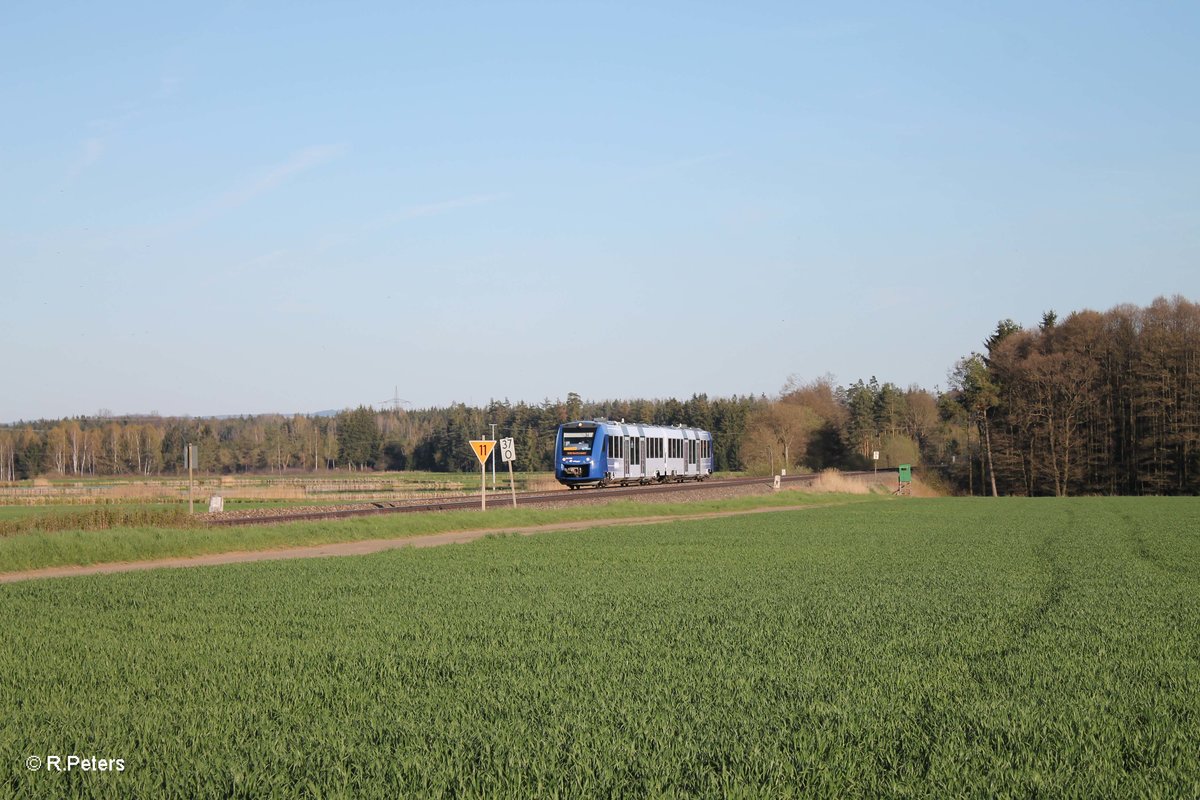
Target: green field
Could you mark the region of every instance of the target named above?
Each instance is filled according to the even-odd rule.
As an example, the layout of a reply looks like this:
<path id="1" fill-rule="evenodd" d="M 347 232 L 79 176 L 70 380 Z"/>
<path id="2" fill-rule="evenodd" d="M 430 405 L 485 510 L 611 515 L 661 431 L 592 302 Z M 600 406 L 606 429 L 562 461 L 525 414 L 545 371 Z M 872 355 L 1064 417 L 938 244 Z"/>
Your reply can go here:
<path id="1" fill-rule="evenodd" d="M 263 796 L 972 796 L 1196 797 L 1200 792 L 1200 505 L 1195 499 L 905 499 L 706 521 L 524 537 L 499 535 L 467 545 L 368 556 L 38 581 L 0 587 L 6 647 L 0 649 L 0 796 L 258 797 Z M 25 759 L 52 755 L 125 759 L 120 773 L 29 771 Z"/>
<path id="2" fill-rule="evenodd" d="M 800 491 L 787 491 L 730 500 L 667 504 L 638 501 L 609 502 L 599 506 L 584 505 L 560 510 L 493 508 L 484 515 L 477 510 L 429 513 L 385 514 L 351 518 L 235 527 L 208 527 L 196 518 L 182 515 L 187 527 L 163 527 L 140 522 L 120 527 L 67 528 L 47 530 L 34 529 L 3 535 L 6 521 L 0 518 L 0 573 L 60 566 L 142 561 L 240 551 L 258 551 L 298 546 L 380 539 L 396 539 L 461 530 L 501 530 L 563 522 L 655 516 L 675 516 L 725 510 L 879 501 L 879 496 L 816 494 Z M 128 506 L 113 507 L 112 515 L 133 520 L 155 512 Z M 79 513 L 42 519 L 57 525 L 78 517 Z M 107 516 L 104 508 L 81 513 L 90 516 Z"/>

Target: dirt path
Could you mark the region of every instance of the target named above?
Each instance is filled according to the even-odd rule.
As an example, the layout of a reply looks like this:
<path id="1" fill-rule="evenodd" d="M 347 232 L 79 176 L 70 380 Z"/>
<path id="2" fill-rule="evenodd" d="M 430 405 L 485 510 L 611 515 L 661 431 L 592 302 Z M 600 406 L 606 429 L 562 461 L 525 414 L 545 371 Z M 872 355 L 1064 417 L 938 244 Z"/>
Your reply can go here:
<path id="1" fill-rule="evenodd" d="M 581 530 L 604 527 L 643 525 L 690 521 L 754 514 L 804 510 L 839 504 L 828 504 L 778 507 L 674 516 L 661 516 L 568 522 L 526 527 L 483 530 L 453 531 L 430 535 L 392 539 L 377 539 L 255 551 L 236 551 L 197 556 L 165 558 L 145 561 L 52 567 L 16 572 L 0 573 L 0 583 L 11 583 L 46 578 L 56 578 L 173 568 L 181 568 L 279 560 L 362 555 L 406 547 L 429 547 L 474 541 L 491 534 L 510 534 L 533 535 L 547 532 Z"/>

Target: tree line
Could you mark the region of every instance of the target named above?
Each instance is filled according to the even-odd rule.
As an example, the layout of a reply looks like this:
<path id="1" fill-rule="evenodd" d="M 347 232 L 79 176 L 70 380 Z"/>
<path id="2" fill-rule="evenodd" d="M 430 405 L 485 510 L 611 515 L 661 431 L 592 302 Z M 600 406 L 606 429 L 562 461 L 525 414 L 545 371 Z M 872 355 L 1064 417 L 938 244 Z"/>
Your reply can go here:
<path id="1" fill-rule="evenodd" d="M 1106 494 L 1196 494 L 1200 487 L 1200 307 L 1179 297 L 1157 300 L 1148 307 L 1120 306 L 1107 312 L 1077 311 L 1060 320 L 1050 311 L 1033 330 L 1003 319 L 983 343 L 983 352 L 971 352 L 953 366 L 945 392 L 862 379 L 844 387 L 829 376 L 806 382 L 791 377 L 776 396 L 750 395 L 721 398 L 585 401 L 577 394 L 536 404 L 494 401 L 480 408 L 463 405 L 420 410 L 355 408 L 330 416 L 262 415 L 233 418 L 85 417 L 0 427 L 0 480 L 11 481 L 39 476 L 168 475 L 185 473 L 183 454 L 186 443 L 199 445 L 200 469 L 214 473 L 383 470 L 472 471 L 479 467 L 466 442 L 491 435 L 514 438 L 520 470 L 552 470 L 555 432 L 560 423 L 573 419 L 599 418 L 702 427 L 714 433 L 715 468 L 720 471 L 776 472 L 920 465 L 964 493 L 1037 495 Z"/>
<path id="2" fill-rule="evenodd" d="M 978 432 L 988 494 L 1052 495 L 1109 494 L 1195 494 L 1200 491 L 1200 307 L 1179 297 L 1157 300 L 1145 308 L 1123 304 L 1106 312 L 1084 311 L 1073 313 L 1062 320 L 1049 311 L 1036 329 L 1024 329 L 1009 320 L 1001 321 L 985 343 L 985 352 L 968 355 L 955 368 L 954 392 L 962 413 Z"/>
<path id="3" fill-rule="evenodd" d="M 329 416 L 259 415 L 232 418 L 84 417 L 0 427 L 0 480 L 11 481 L 36 477 L 171 475 L 186 473 L 184 450 L 188 443 L 199 446 L 199 469 L 214 473 L 388 470 L 471 471 L 479 468 L 467 441 L 491 436 L 514 438 L 521 470 L 552 470 L 553 448 L 558 424 L 574 419 L 602 417 L 660 424 L 686 424 L 729 433 L 723 442 L 719 437 L 714 453 L 718 469 L 737 470 L 743 468 L 738 452 L 739 431 L 765 398 L 738 397 L 709 400 L 705 394 L 687 399 L 585 402 L 574 392 L 565 399 L 534 404 L 494 401 L 481 408 L 457 404 L 444 408 L 413 410 L 358 407 Z"/>

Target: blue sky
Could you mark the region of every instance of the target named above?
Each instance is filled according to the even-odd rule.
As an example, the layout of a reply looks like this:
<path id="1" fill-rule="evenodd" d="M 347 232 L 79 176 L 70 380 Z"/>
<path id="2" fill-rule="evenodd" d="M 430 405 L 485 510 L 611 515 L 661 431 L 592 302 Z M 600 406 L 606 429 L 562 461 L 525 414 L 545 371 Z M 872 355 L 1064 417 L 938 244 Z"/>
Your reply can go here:
<path id="1" fill-rule="evenodd" d="M 947 371 L 1006 317 L 1033 326 L 1044 312 L 1148 303 L 1161 294 L 1200 300 L 1200 6 L 1189 3 L 821 4 L 793 3 L 98 3 L 18 4 L 0 18 L 0 311 L 5 341 L 0 369 L 0 422 L 111 411 L 193 415 L 311 411 L 375 403 L 397 391 L 416 406 L 560 398 L 574 391 L 589 399 L 776 393 L 790 375 L 945 386 Z"/>

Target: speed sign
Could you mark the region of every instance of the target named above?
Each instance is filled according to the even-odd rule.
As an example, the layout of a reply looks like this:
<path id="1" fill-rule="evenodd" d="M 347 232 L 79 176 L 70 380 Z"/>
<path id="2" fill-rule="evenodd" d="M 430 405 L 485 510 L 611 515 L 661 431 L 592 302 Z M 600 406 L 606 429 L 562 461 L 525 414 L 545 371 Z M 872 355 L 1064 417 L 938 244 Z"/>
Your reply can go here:
<path id="1" fill-rule="evenodd" d="M 502 438 L 499 442 L 502 461 L 507 463 L 515 460 L 515 448 L 513 438 Z"/>

